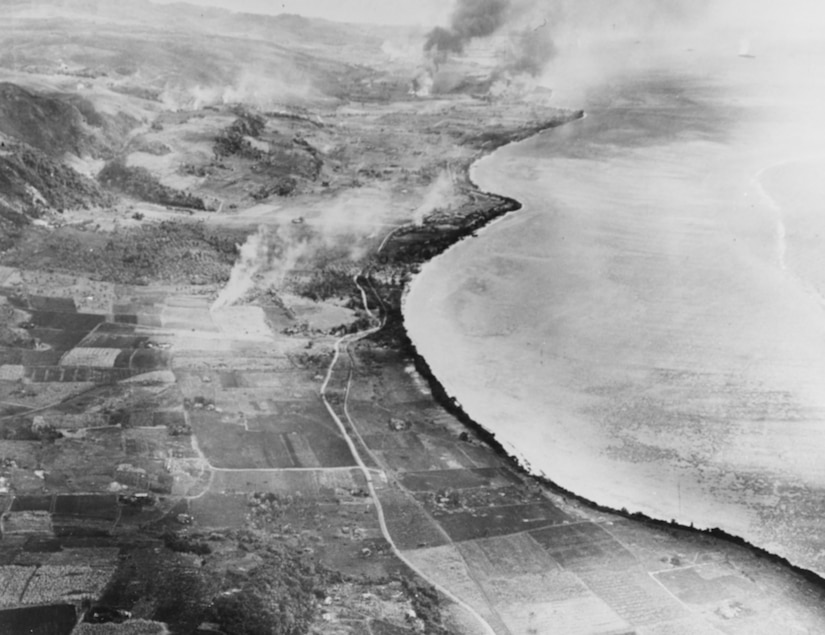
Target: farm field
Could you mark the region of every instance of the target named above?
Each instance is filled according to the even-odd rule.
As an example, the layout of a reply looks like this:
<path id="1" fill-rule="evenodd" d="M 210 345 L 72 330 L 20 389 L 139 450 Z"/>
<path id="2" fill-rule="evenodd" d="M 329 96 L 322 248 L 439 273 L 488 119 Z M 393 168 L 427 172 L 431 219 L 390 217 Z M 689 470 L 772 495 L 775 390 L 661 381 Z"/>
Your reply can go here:
<path id="1" fill-rule="evenodd" d="M 576 524 L 557 526 L 531 531 L 530 535 L 544 547 L 550 556 L 564 568 L 569 570 L 606 569 L 625 569 L 635 564 L 636 559 L 624 546 L 617 541 L 600 525 L 588 521 Z"/>
<path id="2" fill-rule="evenodd" d="M 69 635 L 78 619 L 130 618 L 125 625 L 83 623 L 72 635 L 191 633 L 227 617 L 215 607 L 243 606 L 247 618 L 287 608 L 296 635 L 401 635 L 487 632 L 466 602 L 500 635 L 547 633 L 659 634 L 825 632 L 825 591 L 786 567 L 716 537 L 602 511 L 528 475 L 457 411 L 406 337 L 402 306 L 407 285 L 430 258 L 516 207 L 516 202 L 478 191 L 470 181 L 470 165 L 485 152 L 580 117 L 582 112 L 556 110 L 541 93 L 532 101 L 490 95 L 480 76 L 492 59 L 460 59 L 454 93 L 417 96 L 423 30 L 369 29 L 292 17 L 273 19 L 165 4 L 86 3 L 70 0 L 42 3 L 47 21 L 11 2 L 0 36 L 0 244 L 0 633 Z M 408 42 L 417 60 L 387 52 L 392 42 Z M 266 69 L 266 77 L 248 76 L 247 67 Z"/>
<path id="3" fill-rule="evenodd" d="M 456 545 L 466 561 L 471 564 L 472 569 L 487 578 L 505 578 L 512 576 L 542 573 L 557 570 L 558 566 L 534 540 L 526 532 L 499 537 L 466 541 Z"/>
<path id="4" fill-rule="evenodd" d="M 336 490 L 363 491 L 366 484 L 362 474 L 356 469 L 349 469 L 329 471 L 325 470 L 243 470 L 217 471 L 214 476 L 213 489 L 217 491 L 232 492 L 267 492 L 287 494 L 305 494 L 311 496 L 333 496 Z"/>
<path id="5" fill-rule="evenodd" d="M 404 554 L 431 579 L 456 593 L 460 598 L 481 614 L 497 633 L 506 632 L 506 627 L 491 601 L 484 593 L 455 546 L 451 545 L 445 545 L 408 551 Z"/>
<path id="6" fill-rule="evenodd" d="M 400 480 L 407 489 L 418 492 L 429 491 L 436 491 L 440 489 L 452 489 L 459 490 L 475 488 L 499 488 L 518 483 L 518 479 L 507 469 L 482 468 L 478 469 L 433 470 L 419 473 L 405 473 L 401 475 Z"/>
<path id="7" fill-rule="evenodd" d="M 385 512 L 390 533 L 400 549 L 412 549 L 424 547 L 433 547 L 447 544 L 449 539 L 440 527 L 424 512 L 422 507 L 410 496 L 400 491 L 390 488 L 379 491 L 378 495 Z"/>
<path id="8" fill-rule="evenodd" d="M 634 626 L 640 627 L 685 619 L 689 614 L 680 598 L 676 597 L 644 571 L 635 568 L 624 571 L 595 571 L 578 573 L 580 579 L 621 617 Z M 720 595 L 716 597 L 717 602 L 727 599 Z"/>
<path id="9" fill-rule="evenodd" d="M 198 437 L 200 446 L 212 465 L 217 468 L 236 469 L 262 469 L 285 468 L 343 467 L 353 465 L 354 461 L 344 440 L 329 418 L 319 401 L 277 402 L 278 412 L 273 414 L 258 414 L 236 417 L 212 411 L 198 410 L 190 411 L 189 416 L 194 432 Z"/>
<path id="10" fill-rule="evenodd" d="M 15 606 L 21 603 L 23 594 L 29 582 L 37 569 L 34 567 L 9 565 L 0 567 L 0 608 L 4 607 Z"/>
<path id="11" fill-rule="evenodd" d="M 433 516 L 455 542 L 508 534 L 543 527 L 563 524 L 569 520 L 567 516 L 548 501 L 523 505 L 502 505 L 494 507 L 477 508 L 465 511 L 445 511 L 433 512 Z"/>
<path id="12" fill-rule="evenodd" d="M 77 621 L 77 615 L 75 606 L 68 604 L 54 605 L 0 610 L 0 632 L 10 635 L 28 635 L 32 633 L 46 632 L 56 635 L 70 635 Z"/>
<path id="13" fill-rule="evenodd" d="M 40 605 L 55 602 L 75 603 L 80 601 L 84 597 L 98 597 L 108 583 L 115 570 L 115 566 L 61 565 L 45 565 L 38 568 L 29 582 L 21 599 L 21 604 Z"/>

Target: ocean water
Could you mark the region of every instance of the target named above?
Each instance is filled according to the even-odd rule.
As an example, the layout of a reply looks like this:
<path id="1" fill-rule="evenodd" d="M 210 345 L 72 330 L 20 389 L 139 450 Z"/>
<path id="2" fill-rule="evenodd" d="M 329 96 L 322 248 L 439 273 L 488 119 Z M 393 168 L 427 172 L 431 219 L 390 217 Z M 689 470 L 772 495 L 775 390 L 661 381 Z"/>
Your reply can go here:
<path id="1" fill-rule="evenodd" d="M 807 45 L 775 42 L 753 47 L 754 57 L 738 57 L 736 43 L 688 50 L 681 44 L 651 46 L 643 66 L 581 87 L 567 74 L 568 87 L 587 118 L 502 149 L 476 164 L 472 175 L 481 188 L 515 197 L 526 206 L 427 264 L 410 288 L 404 314 L 412 339 L 448 392 L 531 471 L 595 502 L 703 528 L 718 527 L 825 575 L 825 156 L 825 82 L 817 71 L 825 56 Z"/>

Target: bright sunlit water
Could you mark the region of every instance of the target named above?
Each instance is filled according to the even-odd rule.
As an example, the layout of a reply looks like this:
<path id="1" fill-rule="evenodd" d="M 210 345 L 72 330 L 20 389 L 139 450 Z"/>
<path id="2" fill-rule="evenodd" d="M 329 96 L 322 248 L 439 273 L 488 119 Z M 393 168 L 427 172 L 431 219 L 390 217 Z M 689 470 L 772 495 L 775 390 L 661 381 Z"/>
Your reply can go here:
<path id="1" fill-rule="evenodd" d="M 473 176 L 482 188 L 515 197 L 526 206 L 428 264 L 414 282 L 404 309 L 412 339 L 450 394 L 531 470 L 590 500 L 700 527 L 718 527 L 825 574 L 825 533 L 820 531 L 825 505 L 825 78 L 823 52 L 803 43 L 749 42 L 746 58 L 739 37 L 690 49 L 689 43 L 625 44 L 641 72 L 618 72 L 588 86 L 576 84 L 575 72 L 559 76 L 560 101 L 586 109 L 587 118 L 503 149 L 476 165 Z M 621 68 L 622 47 L 603 52 L 607 68 Z"/>

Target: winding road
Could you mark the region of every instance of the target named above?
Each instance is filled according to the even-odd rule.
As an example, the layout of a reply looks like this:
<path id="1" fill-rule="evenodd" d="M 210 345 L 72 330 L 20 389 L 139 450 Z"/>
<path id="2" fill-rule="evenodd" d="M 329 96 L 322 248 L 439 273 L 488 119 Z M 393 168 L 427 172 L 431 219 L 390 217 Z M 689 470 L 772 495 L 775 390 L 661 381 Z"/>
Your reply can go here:
<path id="1" fill-rule="evenodd" d="M 440 593 L 468 613 L 478 624 L 481 632 L 491 635 L 496 635 L 494 630 L 490 625 L 477 611 L 446 588 L 431 579 L 402 553 L 395 543 L 388 529 L 383 508 L 375 488 L 374 479 L 374 470 L 366 465 L 353 439 L 344 423 L 327 398 L 326 392 L 341 354 L 348 352 L 349 345 L 377 332 L 384 326 L 384 318 L 376 316 L 369 307 L 366 288 L 360 283 L 363 271 L 354 276 L 353 280 L 360 292 L 365 311 L 374 322 L 374 326 L 360 332 L 342 336 L 334 343 L 334 354 L 320 390 L 320 395 L 327 410 L 337 425 L 366 481 L 370 496 L 374 502 L 382 535 L 390 546 L 395 556 L 420 577 L 431 585 Z M 343 402 L 343 416 L 362 445 L 366 448 L 348 409 L 348 402 L 352 380 L 352 373 L 349 374 Z M 386 244 L 389 234 L 381 244 L 381 248 Z"/>

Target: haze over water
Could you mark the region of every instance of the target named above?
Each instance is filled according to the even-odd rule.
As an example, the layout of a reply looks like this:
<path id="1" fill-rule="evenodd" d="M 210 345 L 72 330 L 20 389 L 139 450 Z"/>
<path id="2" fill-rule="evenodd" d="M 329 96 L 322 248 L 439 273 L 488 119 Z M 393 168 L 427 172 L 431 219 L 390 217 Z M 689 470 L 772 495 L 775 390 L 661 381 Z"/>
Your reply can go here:
<path id="1" fill-rule="evenodd" d="M 825 461 L 825 149 L 823 51 L 799 44 L 755 40 L 747 45 L 754 58 L 738 56 L 743 44 L 729 36 L 689 51 L 690 43 L 630 44 L 634 60 L 649 59 L 639 73 L 623 73 L 586 91 L 569 72 L 559 87 L 564 105 L 584 107 L 588 118 L 501 150 L 477 164 L 473 175 L 481 188 L 514 197 L 526 206 L 428 264 L 412 285 L 404 311 L 411 336 L 433 371 L 466 411 L 535 472 L 580 495 L 600 503 L 700 527 L 719 527 L 821 574 L 825 573 Z M 610 68 L 624 49 L 609 47 L 601 55 Z"/>

